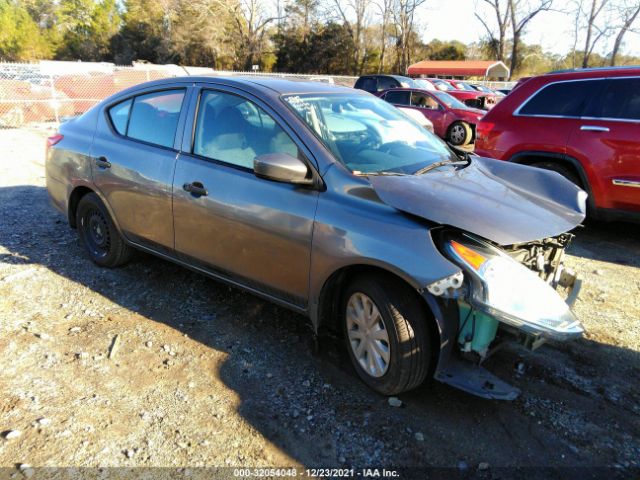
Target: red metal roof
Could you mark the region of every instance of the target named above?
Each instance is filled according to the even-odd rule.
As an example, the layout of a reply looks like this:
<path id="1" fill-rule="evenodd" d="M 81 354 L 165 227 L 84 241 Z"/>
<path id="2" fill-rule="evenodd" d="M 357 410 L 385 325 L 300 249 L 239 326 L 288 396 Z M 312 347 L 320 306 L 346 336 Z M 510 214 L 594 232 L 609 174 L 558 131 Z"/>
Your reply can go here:
<path id="1" fill-rule="evenodd" d="M 426 60 L 414 64 L 408 67 L 407 73 L 409 76 L 428 75 L 468 76 L 491 77 L 508 77 L 509 71 L 505 64 L 499 61 L 482 61 L 478 60 L 470 61 L 434 61 Z"/>

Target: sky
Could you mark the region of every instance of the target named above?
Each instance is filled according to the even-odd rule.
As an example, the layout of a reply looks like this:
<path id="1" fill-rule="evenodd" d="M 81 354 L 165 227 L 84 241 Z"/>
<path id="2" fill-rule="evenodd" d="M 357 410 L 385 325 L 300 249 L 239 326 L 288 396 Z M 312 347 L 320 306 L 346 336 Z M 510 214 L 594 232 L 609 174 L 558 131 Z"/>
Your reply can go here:
<path id="1" fill-rule="evenodd" d="M 470 43 L 476 41 L 485 35 L 484 27 L 474 15 L 476 11 L 493 21 L 493 13 L 490 7 L 483 5 L 482 0 L 431 0 L 423 5 L 416 16 L 421 36 L 427 42 L 436 38 L 442 40 L 458 40 L 464 43 Z M 541 44 L 544 50 L 559 54 L 566 54 L 571 50 L 573 39 L 573 19 L 570 14 L 558 12 L 542 12 L 530 22 L 523 40 L 528 44 Z M 628 32 L 624 38 L 623 54 L 640 56 L 640 34 Z M 613 42 L 613 37 L 609 42 L 609 49 L 605 43 L 595 50 L 601 54 L 609 51 Z M 565 1 L 555 2 L 561 6 Z"/>

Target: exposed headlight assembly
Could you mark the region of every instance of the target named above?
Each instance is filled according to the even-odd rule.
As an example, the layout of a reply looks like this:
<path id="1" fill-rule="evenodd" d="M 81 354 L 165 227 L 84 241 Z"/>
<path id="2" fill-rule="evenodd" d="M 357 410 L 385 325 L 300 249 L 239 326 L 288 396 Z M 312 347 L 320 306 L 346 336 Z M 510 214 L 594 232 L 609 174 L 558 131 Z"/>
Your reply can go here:
<path id="1" fill-rule="evenodd" d="M 575 317 L 570 308 L 554 289 L 533 272 L 503 252 L 491 245 L 469 235 L 461 235 L 446 241 L 445 248 L 450 257 L 454 260 L 470 274 L 472 286 L 469 301 L 478 308 L 493 316 L 500 321 L 531 333 L 538 333 L 548 337 L 561 339 L 581 335 L 584 330 L 579 320 Z"/>

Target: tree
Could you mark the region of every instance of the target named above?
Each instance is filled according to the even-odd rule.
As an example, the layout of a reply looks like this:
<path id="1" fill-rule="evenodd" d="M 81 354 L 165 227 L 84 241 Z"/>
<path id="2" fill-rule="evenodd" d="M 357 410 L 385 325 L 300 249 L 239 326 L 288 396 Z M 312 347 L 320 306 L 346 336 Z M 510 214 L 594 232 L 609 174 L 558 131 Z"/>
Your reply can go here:
<path id="1" fill-rule="evenodd" d="M 116 63 L 126 64 L 136 60 L 143 60 L 160 64 L 174 62 L 174 53 L 172 49 L 173 27 L 179 5 L 177 0 L 165 0 L 161 1 L 147 0 L 126 0 L 122 28 L 113 38 L 111 42 L 112 55 Z"/>
<path id="2" fill-rule="evenodd" d="M 520 66 L 520 50 L 521 37 L 530 21 L 543 11 L 550 11 L 554 0 L 537 0 L 534 4 L 533 0 L 524 6 L 525 2 L 522 0 L 509 0 L 509 11 L 511 19 L 512 37 L 511 65 L 510 74 L 510 79 Z"/>
<path id="3" fill-rule="evenodd" d="M 36 23 L 31 17 L 26 9 L 20 3 L 9 0 L 0 0 L 0 60 L 7 61 L 31 61 L 43 58 L 47 58 L 52 54 L 51 49 Z"/>
<path id="4" fill-rule="evenodd" d="M 287 23 L 294 27 L 294 31 L 301 34 L 304 40 L 305 39 L 317 22 L 317 16 L 320 0 L 295 0 L 284 8 L 287 15 Z"/>
<path id="5" fill-rule="evenodd" d="M 383 73 L 385 56 L 386 51 L 387 35 L 388 24 L 389 22 L 393 0 L 380 0 L 374 3 L 379 11 L 381 20 L 380 29 L 380 49 L 379 62 L 377 70 L 377 73 Z"/>
<path id="6" fill-rule="evenodd" d="M 57 23 L 62 37 L 61 44 L 56 53 L 56 58 L 66 60 L 103 61 L 111 56 L 111 38 L 119 32 L 121 20 L 115 0 L 103 0 L 99 2 L 92 0 L 62 0 L 59 5 L 58 19 Z"/>
<path id="7" fill-rule="evenodd" d="M 497 35 L 494 29 L 490 27 L 487 21 L 479 14 L 475 13 L 476 18 L 480 21 L 487 33 L 487 40 L 494 57 L 498 60 L 503 62 L 505 61 L 506 41 L 507 30 L 511 20 L 511 2 L 506 0 L 502 5 L 500 0 L 484 0 L 484 2 L 490 6 L 495 16 L 497 27 Z"/>
<path id="8" fill-rule="evenodd" d="M 456 41 L 449 41 L 445 42 L 435 39 L 424 46 L 425 55 L 431 60 L 465 60 L 467 47 L 462 42 Z"/>
<path id="9" fill-rule="evenodd" d="M 362 71 L 362 59 L 366 52 L 366 46 L 364 46 L 363 36 L 367 20 L 367 11 L 369 4 L 369 0 L 334 0 L 334 5 L 341 19 L 344 26 L 352 38 L 354 47 L 352 55 L 352 75 L 359 75 Z"/>
<path id="10" fill-rule="evenodd" d="M 610 64 L 611 66 L 615 66 L 618 53 L 622 44 L 623 39 L 626 33 L 631 30 L 634 23 L 638 18 L 640 14 L 640 3 L 633 2 L 629 4 L 626 2 L 618 7 L 618 12 L 622 22 L 615 39 L 613 49 L 611 53 Z"/>
<path id="11" fill-rule="evenodd" d="M 229 35 L 229 30 L 235 27 L 226 8 L 221 6 L 216 0 L 181 0 L 177 7 L 172 29 L 171 50 L 174 62 L 185 65 L 206 66 L 218 69 L 233 69 L 236 65 L 236 48 L 233 37 Z"/>
<path id="12" fill-rule="evenodd" d="M 589 59 L 596 45 L 601 38 L 606 35 L 609 30 L 609 26 L 599 27 L 596 22 L 603 11 L 609 0 L 591 0 L 591 5 L 590 10 L 587 16 L 586 35 L 584 51 L 582 63 L 582 67 L 585 68 L 589 66 Z"/>
<path id="13" fill-rule="evenodd" d="M 248 70 L 255 64 L 261 65 L 261 56 L 265 51 L 267 40 L 267 34 L 269 26 L 280 18 L 269 11 L 263 0 L 241 0 L 237 2 L 233 0 L 218 0 L 212 2 L 225 9 L 233 25 L 227 32 L 236 44 L 236 68 Z"/>
<path id="14" fill-rule="evenodd" d="M 411 47 L 412 35 L 414 27 L 414 18 L 416 10 L 427 0 L 394 0 L 392 11 L 396 33 L 396 61 L 395 70 L 404 75 L 411 62 Z"/>

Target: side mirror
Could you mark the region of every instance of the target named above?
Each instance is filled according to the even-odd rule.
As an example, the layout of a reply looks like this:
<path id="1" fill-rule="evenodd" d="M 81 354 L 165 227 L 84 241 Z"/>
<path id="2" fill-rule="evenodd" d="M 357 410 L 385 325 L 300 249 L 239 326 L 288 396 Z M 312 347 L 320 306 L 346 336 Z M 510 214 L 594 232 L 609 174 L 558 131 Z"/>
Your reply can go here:
<path id="1" fill-rule="evenodd" d="M 254 159 L 254 174 L 258 177 L 279 182 L 303 185 L 309 185 L 313 184 L 309 169 L 301 160 L 286 153 L 271 153 L 258 156 Z"/>

